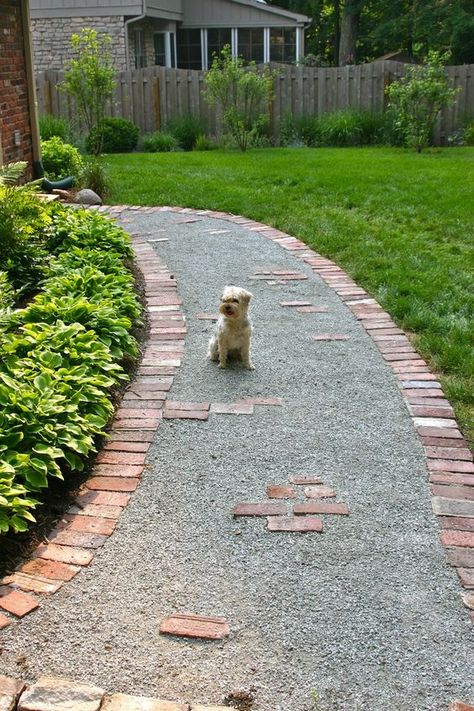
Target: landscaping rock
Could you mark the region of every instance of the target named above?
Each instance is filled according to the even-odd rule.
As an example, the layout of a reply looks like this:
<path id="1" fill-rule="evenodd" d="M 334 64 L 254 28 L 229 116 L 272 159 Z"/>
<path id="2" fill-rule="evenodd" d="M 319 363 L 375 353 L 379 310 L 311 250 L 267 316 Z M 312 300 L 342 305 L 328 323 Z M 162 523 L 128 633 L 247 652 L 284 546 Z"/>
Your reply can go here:
<path id="1" fill-rule="evenodd" d="M 42 677 L 21 696 L 18 707 L 18 711 L 98 711 L 100 707 L 105 692 L 100 688 L 55 677 Z"/>
<path id="2" fill-rule="evenodd" d="M 188 704 L 179 704 L 174 702 L 146 697 L 131 696 L 124 694 L 119 693 L 106 697 L 100 711 L 188 711 L 189 707 Z"/>
<path id="3" fill-rule="evenodd" d="M 75 196 L 74 201 L 76 203 L 90 205 L 102 205 L 102 199 L 93 191 L 89 189 L 83 189 L 78 192 Z"/>

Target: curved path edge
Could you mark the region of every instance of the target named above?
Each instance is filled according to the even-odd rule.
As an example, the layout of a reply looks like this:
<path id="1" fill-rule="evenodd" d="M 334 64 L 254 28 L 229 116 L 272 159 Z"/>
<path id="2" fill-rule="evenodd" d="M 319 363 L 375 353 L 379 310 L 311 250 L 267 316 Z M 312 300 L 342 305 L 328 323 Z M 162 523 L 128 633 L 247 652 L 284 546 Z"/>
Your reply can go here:
<path id="1" fill-rule="evenodd" d="M 83 486 L 74 504 L 50 535 L 47 544 L 42 544 L 33 552 L 33 558 L 0 582 L 0 630 L 40 606 L 42 595 L 53 593 L 91 562 L 95 550 L 102 546 L 115 529 L 116 522 L 138 484 L 145 466 L 146 454 L 162 417 L 164 404 L 183 351 L 186 329 L 175 279 L 144 236 L 131 234 L 137 265 L 144 277 L 150 332 L 136 377 L 131 381 L 115 415 L 108 442 L 97 457 L 91 477 Z M 456 569 L 463 590 L 462 598 L 474 622 L 474 470 L 472 455 L 459 429 L 451 406 L 444 394 L 436 376 L 415 350 L 406 335 L 376 301 L 335 263 L 312 250 L 302 241 L 268 225 L 224 212 L 177 207 L 122 206 L 91 207 L 116 219 L 129 210 L 144 213 L 174 212 L 228 221 L 264 236 L 306 263 L 341 299 L 361 324 L 394 374 L 425 454 L 434 512 L 440 524 L 440 539 L 447 552 L 447 562 Z"/>

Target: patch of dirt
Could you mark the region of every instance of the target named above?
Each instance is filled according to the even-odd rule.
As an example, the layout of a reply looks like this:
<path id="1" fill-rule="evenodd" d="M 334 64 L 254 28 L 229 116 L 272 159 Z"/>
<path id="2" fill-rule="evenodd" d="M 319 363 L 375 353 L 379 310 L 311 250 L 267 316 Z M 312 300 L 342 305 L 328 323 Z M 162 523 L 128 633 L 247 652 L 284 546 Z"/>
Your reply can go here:
<path id="1" fill-rule="evenodd" d="M 233 691 L 226 695 L 224 699 L 224 705 L 237 709 L 240 711 L 250 711 L 254 707 L 256 690 L 253 686 L 248 691 L 242 690 Z"/>

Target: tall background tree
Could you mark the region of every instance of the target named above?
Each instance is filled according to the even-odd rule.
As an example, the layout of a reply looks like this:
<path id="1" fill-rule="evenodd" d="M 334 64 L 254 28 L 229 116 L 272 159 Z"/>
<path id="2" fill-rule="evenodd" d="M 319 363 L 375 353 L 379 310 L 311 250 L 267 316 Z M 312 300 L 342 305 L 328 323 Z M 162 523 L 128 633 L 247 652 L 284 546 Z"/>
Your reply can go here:
<path id="1" fill-rule="evenodd" d="M 414 56 L 425 56 L 430 51 L 451 52 L 451 62 L 455 64 L 474 63 L 474 0 L 390 0 L 292 0 L 266 0 L 270 4 L 277 5 L 309 16 L 312 22 L 306 31 L 306 52 L 316 55 L 320 64 L 342 64 L 371 61 L 387 53 L 399 51 Z"/>

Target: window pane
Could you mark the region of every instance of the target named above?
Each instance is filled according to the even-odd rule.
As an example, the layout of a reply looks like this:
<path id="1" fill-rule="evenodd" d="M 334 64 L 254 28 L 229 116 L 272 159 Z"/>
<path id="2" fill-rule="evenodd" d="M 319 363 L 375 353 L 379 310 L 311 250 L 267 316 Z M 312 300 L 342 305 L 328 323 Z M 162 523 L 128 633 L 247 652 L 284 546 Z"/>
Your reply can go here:
<path id="1" fill-rule="evenodd" d="M 264 37 L 263 28 L 257 29 L 238 29 L 238 54 L 242 56 L 246 62 L 254 61 L 258 63 L 262 63 L 264 58 Z"/>
<path id="2" fill-rule="evenodd" d="M 270 61 L 289 63 L 296 61 L 296 29 L 292 28 L 286 28 L 280 29 L 272 28 L 270 31 Z"/>
<path id="3" fill-rule="evenodd" d="M 155 65 L 166 66 L 165 33 L 154 33 L 154 43 Z"/>
<path id="4" fill-rule="evenodd" d="M 178 30 L 177 35 L 177 62 L 179 68 L 190 69 L 202 69 L 201 50 L 201 34 L 200 30 Z"/>
<path id="5" fill-rule="evenodd" d="M 208 66 L 210 67 L 212 64 L 214 54 L 219 54 L 225 45 L 231 46 L 232 39 L 231 38 L 231 28 L 219 28 L 217 29 L 210 29 L 207 31 L 208 43 Z"/>

